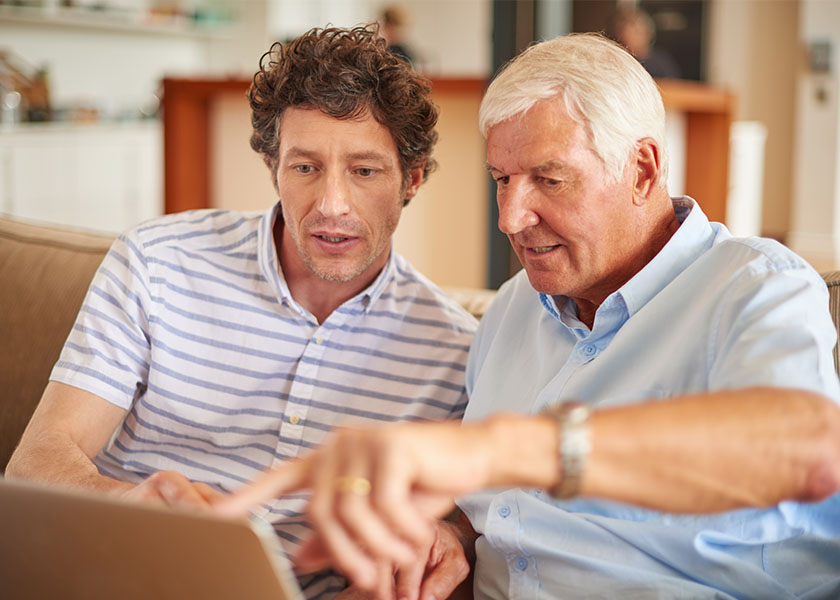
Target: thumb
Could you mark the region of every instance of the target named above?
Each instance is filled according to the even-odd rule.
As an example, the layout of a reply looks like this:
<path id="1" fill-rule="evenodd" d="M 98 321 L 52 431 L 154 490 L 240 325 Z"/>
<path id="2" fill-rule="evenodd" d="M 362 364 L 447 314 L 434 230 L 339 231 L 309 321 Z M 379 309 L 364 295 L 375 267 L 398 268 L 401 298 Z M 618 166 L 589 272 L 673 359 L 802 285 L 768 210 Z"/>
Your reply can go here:
<path id="1" fill-rule="evenodd" d="M 230 517 L 237 517 L 246 516 L 250 510 L 256 506 L 263 504 L 280 495 L 305 489 L 308 485 L 307 481 L 308 461 L 304 459 L 285 463 L 267 472 L 253 482 L 240 488 L 232 494 L 214 504 L 213 510 L 219 514 Z"/>

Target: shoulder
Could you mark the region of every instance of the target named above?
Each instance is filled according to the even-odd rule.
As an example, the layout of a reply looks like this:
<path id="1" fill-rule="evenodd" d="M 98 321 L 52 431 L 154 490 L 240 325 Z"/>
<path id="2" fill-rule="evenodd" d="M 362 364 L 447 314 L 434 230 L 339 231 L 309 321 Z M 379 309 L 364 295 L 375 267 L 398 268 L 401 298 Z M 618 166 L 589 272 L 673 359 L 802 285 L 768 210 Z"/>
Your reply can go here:
<path id="1" fill-rule="evenodd" d="M 731 237 L 720 241 L 712 246 L 709 252 L 718 253 L 734 259 L 743 261 L 744 265 L 754 269 L 761 269 L 769 271 L 792 269 L 811 269 L 810 265 L 804 259 L 776 240 L 760 237 L 753 236 L 749 237 Z"/>
<path id="2" fill-rule="evenodd" d="M 143 253 L 159 252 L 172 247 L 195 250 L 220 249 L 242 245 L 252 241 L 256 244 L 257 231 L 263 212 L 242 212 L 213 209 L 201 209 L 161 216 L 144 222 L 120 237 L 134 242 Z"/>
<path id="3" fill-rule="evenodd" d="M 822 291 L 826 289 L 825 283 L 817 271 L 804 259 L 776 240 L 758 237 L 725 238 L 716 243 L 701 257 L 700 262 L 706 264 L 707 268 L 719 271 L 720 279 L 738 287 L 751 283 L 763 285 L 768 281 L 786 278 L 793 278 Z"/>
<path id="4" fill-rule="evenodd" d="M 389 296 L 395 309 L 406 314 L 410 313 L 433 321 L 437 321 L 443 326 L 458 332 L 470 335 L 474 333 L 478 325 L 476 318 L 461 304 L 422 274 L 401 255 L 395 254 L 394 261 L 395 273 L 393 281 L 393 288 Z"/>

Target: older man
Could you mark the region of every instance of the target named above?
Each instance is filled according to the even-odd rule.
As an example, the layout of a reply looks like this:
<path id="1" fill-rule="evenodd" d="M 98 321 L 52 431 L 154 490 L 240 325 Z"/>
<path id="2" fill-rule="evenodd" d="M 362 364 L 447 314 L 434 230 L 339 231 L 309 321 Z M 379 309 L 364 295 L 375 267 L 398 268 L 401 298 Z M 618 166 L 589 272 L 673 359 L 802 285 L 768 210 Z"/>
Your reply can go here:
<path id="1" fill-rule="evenodd" d="M 233 512 L 264 496 L 301 487 L 313 487 L 312 515 L 332 559 L 360 582 L 369 577 L 376 552 L 395 557 L 401 543 L 424 540 L 423 517 L 444 512 L 448 495 L 487 488 L 458 500 L 475 533 L 465 535 L 468 554 L 474 538 L 476 598 L 831 598 L 840 596 L 840 393 L 830 354 L 835 340 L 824 282 L 803 260 L 770 239 L 734 239 L 722 224 L 710 223 L 694 199 L 669 197 L 665 185 L 664 109 L 653 80 L 628 53 L 600 36 L 576 35 L 538 44 L 513 61 L 489 87 L 479 116 L 488 144 L 488 166 L 498 186 L 499 222 L 526 270 L 505 284 L 481 324 L 468 360 L 468 425 L 409 425 L 339 434 L 325 449 L 272 474 L 227 504 Z M 390 539 L 373 546 L 368 532 L 389 527 Z M 371 494 L 362 494 L 347 482 L 371 482 Z"/>
<path id="2" fill-rule="evenodd" d="M 212 210 L 166 216 L 144 224 L 120 237 L 100 268 L 41 401 L 5 473 L 9 476 L 61 483 L 128 497 L 171 503 L 206 504 L 261 472 L 317 446 L 333 427 L 390 421 L 459 418 L 465 407 L 464 369 L 476 321 L 392 250 L 392 237 L 403 209 L 431 171 L 437 113 L 426 81 L 386 48 L 385 42 L 372 28 L 330 29 L 310 32 L 265 54 L 250 91 L 254 130 L 250 144 L 264 159 L 280 201 L 261 215 Z M 302 513 L 303 497 L 281 499 L 262 508 L 259 516 L 272 524 L 291 554 L 311 531 Z M 330 597 L 344 587 L 343 579 L 329 573 L 302 578 L 307 597 Z"/>

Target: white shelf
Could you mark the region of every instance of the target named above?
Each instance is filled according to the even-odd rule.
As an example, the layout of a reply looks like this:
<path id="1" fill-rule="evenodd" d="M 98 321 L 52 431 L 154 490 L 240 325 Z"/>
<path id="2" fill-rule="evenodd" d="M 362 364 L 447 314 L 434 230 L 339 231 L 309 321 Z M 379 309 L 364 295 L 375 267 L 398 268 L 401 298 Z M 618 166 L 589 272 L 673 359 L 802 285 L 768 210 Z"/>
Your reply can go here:
<path id="1" fill-rule="evenodd" d="M 211 38 L 228 36 L 232 27 L 232 23 L 205 24 L 197 23 L 185 17 L 158 17 L 145 13 L 137 12 L 87 9 L 83 8 L 8 6 L 0 5 L 0 23 L 10 23 L 67 28 L 74 28 L 82 30 L 102 30 L 128 33 Z"/>

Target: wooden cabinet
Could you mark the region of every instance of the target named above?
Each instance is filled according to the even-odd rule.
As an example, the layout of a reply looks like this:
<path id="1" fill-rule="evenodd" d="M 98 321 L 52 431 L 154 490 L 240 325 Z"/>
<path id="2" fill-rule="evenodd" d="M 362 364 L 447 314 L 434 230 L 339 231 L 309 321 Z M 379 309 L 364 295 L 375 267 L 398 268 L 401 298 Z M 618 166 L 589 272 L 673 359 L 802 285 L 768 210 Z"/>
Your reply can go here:
<path id="1" fill-rule="evenodd" d="M 729 188 L 728 180 L 730 131 L 734 106 L 734 96 L 730 92 L 695 82 L 671 80 L 658 80 L 658 84 L 666 110 L 682 113 L 685 118 L 685 146 L 682 152 L 685 157 L 684 171 L 685 175 L 684 189 L 686 194 L 698 201 L 710 221 L 726 222 L 726 204 Z"/>

